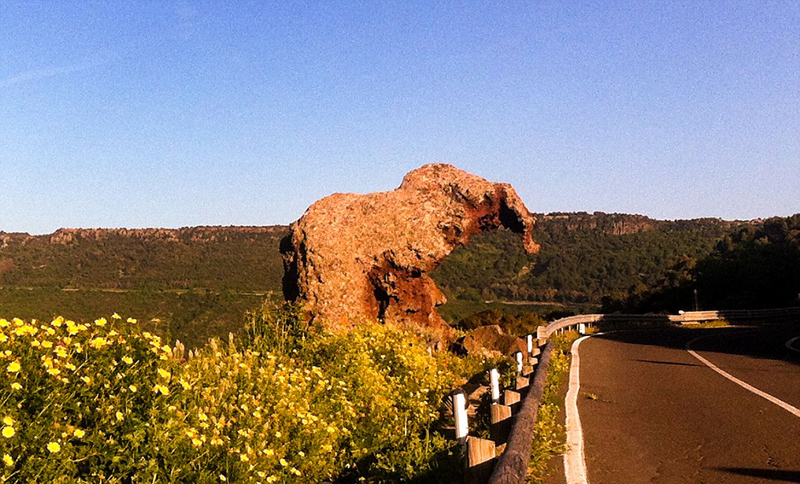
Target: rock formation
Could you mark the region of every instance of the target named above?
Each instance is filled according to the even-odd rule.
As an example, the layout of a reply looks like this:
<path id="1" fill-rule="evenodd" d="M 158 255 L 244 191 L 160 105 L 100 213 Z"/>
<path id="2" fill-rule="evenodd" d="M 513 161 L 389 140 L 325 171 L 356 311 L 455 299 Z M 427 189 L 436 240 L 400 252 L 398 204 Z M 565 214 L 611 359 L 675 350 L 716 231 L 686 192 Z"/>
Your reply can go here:
<path id="1" fill-rule="evenodd" d="M 392 191 L 367 194 L 334 194 L 312 204 L 302 217 L 291 226 L 291 232 L 281 242 L 284 270 L 283 290 L 287 300 L 303 300 L 314 319 L 319 319 L 328 328 L 346 327 L 367 320 L 384 320 L 419 325 L 441 331 L 447 327 L 435 308 L 447 301 L 427 273 L 433 269 L 456 247 L 466 243 L 473 234 L 505 227 L 521 235 L 526 251 L 535 252 L 539 248 L 530 235 L 536 221 L 510 185 L 490 182 L 449 165 L 429 164 L 407 174 L 399 188 Z"/>

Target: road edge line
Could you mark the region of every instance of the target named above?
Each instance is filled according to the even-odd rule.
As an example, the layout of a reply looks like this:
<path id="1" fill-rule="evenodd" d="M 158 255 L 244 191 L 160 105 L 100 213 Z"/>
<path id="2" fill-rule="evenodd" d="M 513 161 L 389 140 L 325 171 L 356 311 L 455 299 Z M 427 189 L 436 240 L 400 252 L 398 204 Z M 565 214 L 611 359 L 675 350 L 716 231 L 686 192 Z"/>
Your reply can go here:
<path id="1" fill-rule="evenodd" d="M 576 340 L 571 347 L 572 358 L 570 367 L 569 386 L 565 401 L 565 410 L 566 416 L 565 421 L 567 450 L 563 457 L 565 477 L 567 484 L 588 484 L 584 450 L 582 429 L 577 406 L 577 400 L 580 388 L 579 359 L 579 346 L 582 341 L 591 337 L 593 335 L 587 335 Z"/>
<path id="2" fill-rule="evenodd" d="M 763 398 L 794 415 L 800 419 L 800 409 L 793 406 L 737 378 L 721 369 L 691 349 L 691 344 L 700 339 L 707 337 L 711 335 L 705 335 L 694 339 L 686 343 L 685 349 L 688 353 L 722 376 L 749 391 Z"/>
<path id="3" fill-rule="evenodd" d="M 800 340 L 800 336 L 792 338 L 791 339 L 787 341 L 785 345 L 788 349 L 792 351 L 799 352 L 800 354 L 800 349 L 794 347 L 793 344 L 796 341 Z"/>

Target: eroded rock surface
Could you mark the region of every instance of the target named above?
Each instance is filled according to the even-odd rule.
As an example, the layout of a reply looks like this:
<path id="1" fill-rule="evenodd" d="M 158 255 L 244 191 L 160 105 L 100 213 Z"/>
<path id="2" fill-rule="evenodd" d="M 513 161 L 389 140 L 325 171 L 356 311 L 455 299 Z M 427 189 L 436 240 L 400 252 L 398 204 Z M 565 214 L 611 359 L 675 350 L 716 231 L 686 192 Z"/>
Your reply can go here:
<path id="1" fill-rule="evenodd" d="M 511 355 L 517 351 L 527 353 L 527 345 L 524 339 L 511 335 L 505 333 L 499 325 L 489 325 L 477 328 L 469 332 L 457 342 L 458 346 L 467 354 L 475 354 L 487 356 L 496 356 Z"/>
<path id="2" fill-rule="evenodd" d="M 302 217 L 291 226 L 291 232 L 281 243 L 284 266 L 284 296 L 290 300 L 302 299 L 314 318 L 330 328 L 346 327 L 367 320 L 384 320 L 418 325 L 442 331 L 446 325 L 435 308 L 447 301 L 428 274 L 456 247 L 467 242 L 472 234 L 505 227 L 521 235 L 525 249 L 533 253 L 539 248 L 530 235 L 536 221 L 510 185 L 490 182 L 449 165 L 431 163 L 407 174 L 399 188 L 392 191 L 367 194 L 334 194 L 312 204 Z"/>

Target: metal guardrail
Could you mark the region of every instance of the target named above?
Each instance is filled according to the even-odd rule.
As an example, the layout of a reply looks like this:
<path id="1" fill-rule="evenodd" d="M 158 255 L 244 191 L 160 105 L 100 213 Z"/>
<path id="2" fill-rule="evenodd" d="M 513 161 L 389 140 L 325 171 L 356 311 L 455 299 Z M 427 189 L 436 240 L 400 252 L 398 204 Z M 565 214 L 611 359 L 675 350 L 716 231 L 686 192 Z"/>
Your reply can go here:
<path id="1" fill-rule="evenodd" d="M 571 316 L 554 321 L 547 325 L 537 328 L 537 339 L 544 342 L 551 336 L 559 332 L 576 329 L 581 325 L 591 326 L 600 322 L 607 323 L 628 323 L 632 322 L 653 323 L 698 323 L 723 319 L 732 321 L 743 320 L 754 320 L 773 319 L 793 317 L 800 317 L 800 307 L 789 308 L 746 310 L 728 310 L 694 311 L 683 312 L 676 315 L 648 315 L 626 314 L 594 314 Z"/>
<path id="2" fill-rule="evenodd" d="M 775 309 L 694 311 L 673 315 L 606 314 L 591 314 L 566 317 L 537 328 L 538 349 L 534 346 L 532 335 L 526 335 L 528 362 L 533 362 L 533 372 L 518 379 L 516 387 L 503 390 L 501 400 L 496 369 L 490 370 L 491 393 L 493 402 L 491 416 L 493 436 L 489 440 L 469 436 L 466 395 L 453 393 L 453 407 L 457 438 L 466 444 L 466 484 L 520 484 L 525 481 L 530 453 L 530 448 L 542 393 L 546 382 L 552 348 L 547 342 L 552 335 L 565 331 L 575 330 L 583 334 L 587 328 L 600 323 L 638 323 L 673 324 L 698 323 L 723 319 L 733 321 L 791 319 L 800 321 L 800 307 Z M 517 353 L 518 373 L 522 373 L 523 354 Z M 503 451 L 498 453 L 499 445 L 504 445 Z M 495 435 L 495 430 L 501 430 L 499 437 Z"/>

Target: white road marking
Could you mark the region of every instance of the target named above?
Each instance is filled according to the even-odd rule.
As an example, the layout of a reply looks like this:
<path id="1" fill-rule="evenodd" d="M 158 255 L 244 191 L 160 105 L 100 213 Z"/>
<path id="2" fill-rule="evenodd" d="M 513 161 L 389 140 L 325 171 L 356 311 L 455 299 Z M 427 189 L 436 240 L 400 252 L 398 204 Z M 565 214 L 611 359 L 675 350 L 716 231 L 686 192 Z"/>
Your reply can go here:
<path id="1" fill-rule="evenodd" d="M 708 337 L 708 335 L 693 339 L 686 344 L 686 349 L 690 354 L 710 368 L 727 379 L 733 382 L 751 392 L 765 399 L 796 416 L 800 418 L 800 409 L 793 406 L 737 378 L 721 369 L 691 349 L 691 344 L 700 339 Z"/>
<path id="2" fill-rule="evenodd" d="M 800 340 L 800 336 L 791 339 L 787 341 L 785 345 L 788 349 L 796 352 L 800 352 L 800 349 L 797 348 L 793 346 L 794 342 Z"/>
<path id="3" fill-rule="evenodd" d="M 581 342 L 592 335 L 582 337 L 574 342 L 571 349 L 572 357 L 569 380 L 569 388 L 565 399 L 567 444 L 568 449 L 564 456 L 564 463 L 565 475 L 567 484 L 588 484 L 584 451 L 582 429 L 578 412 L 577 401 L 580 387 L 579 366 L 579 356 L 578 349 Z"/>

